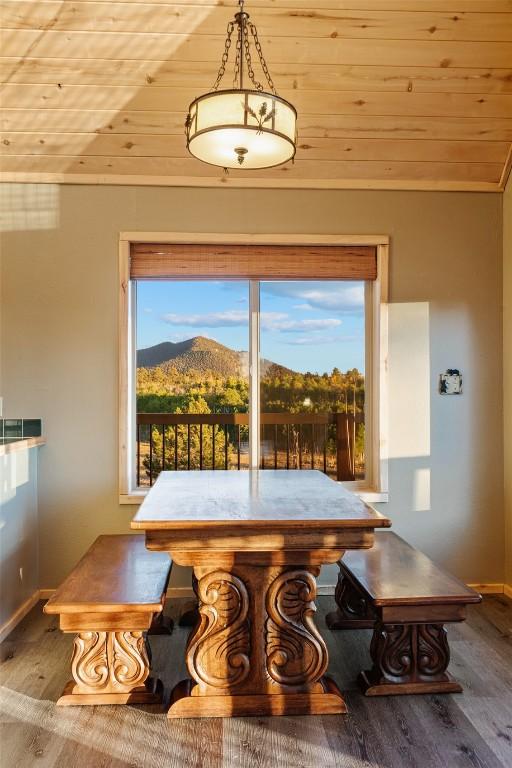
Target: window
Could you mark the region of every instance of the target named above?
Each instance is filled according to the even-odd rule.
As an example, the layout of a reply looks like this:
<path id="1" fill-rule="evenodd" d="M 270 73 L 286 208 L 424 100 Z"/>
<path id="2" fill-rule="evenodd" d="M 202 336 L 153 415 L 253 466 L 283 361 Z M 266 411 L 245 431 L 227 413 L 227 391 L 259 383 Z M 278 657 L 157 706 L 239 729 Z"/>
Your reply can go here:
<path id="1" fill-rule="evenodd" d="M 365 480 L 365 378 L 366 358 L 365 331 L 365 283 L 361 281 L 265 281 L 260 283 L 260 463 L 263 468 L 320 469 L 335 479 L 346 481 Z"/>
<path id="2" fill-rule="evenodd" d="M 385 388 L 385 305 L 382 288 L 387 256 L 386 243 L 351 246 L 336 243 L 303 245 L 229 243 L 216 245 L 213 235 L 211 243 L 194 243 L 189 240 L 166 243 L 131 242 L 131 237 L 121 238 L 120 367 L 120 489 L 122 502 L 134 502 L 152 485 L 161 470 L 242 470 L 258 466 L 264 469 L 317 469 L 376 500 L 385 500 L 386 464 L 382 447 L 386 429 L 381 403 Z"/>
<path id="3" fill-rule="evenodd" d="M 247 469 L 249 465 L 248 444 L 249 387 L 248 358 L 249 326 L 249 283 L 245 281 L 180 281 L 168 280 L 137 280 L 135 285 L 136 365 L 136 487 L 151 486 L 161 470 Z"/>

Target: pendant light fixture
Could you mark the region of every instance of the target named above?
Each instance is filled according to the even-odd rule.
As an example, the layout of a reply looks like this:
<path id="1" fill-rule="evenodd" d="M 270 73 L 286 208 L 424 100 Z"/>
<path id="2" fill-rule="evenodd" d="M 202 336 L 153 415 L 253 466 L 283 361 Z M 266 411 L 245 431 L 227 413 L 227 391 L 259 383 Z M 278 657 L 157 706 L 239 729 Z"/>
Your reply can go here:
<path id="1" fill-rule="evenodd" d="M 224 51 L 216 80 L 211 91 L 195 99 L 190 105 L 185 125 L 187 148 L 193 156 L 204 162 L 225 168 L 261 169 L 276 166 L 293 159 L 296 151 L 296 111 L 292 104 L 278 96 L 264 57 L 255 25 L 249 21 L 249 14 L 245 12 L 243 0 L 239 0 L 239 10 L 228 24 Z M 235 28 L 236 36 L 233 87 L 229 89 L 219 89 L 225 73 Z M 256 50 L 266 83 L 265 88 L 255 77 L 251 56 L 251 43 Z"/>

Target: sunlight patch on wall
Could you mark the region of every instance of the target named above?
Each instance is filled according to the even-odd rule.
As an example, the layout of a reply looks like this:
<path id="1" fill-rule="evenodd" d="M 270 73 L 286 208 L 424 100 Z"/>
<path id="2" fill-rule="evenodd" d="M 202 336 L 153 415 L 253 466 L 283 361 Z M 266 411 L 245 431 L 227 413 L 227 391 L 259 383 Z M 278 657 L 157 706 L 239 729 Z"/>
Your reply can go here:
<path id="1" fill-rule="evenodd" d="M 0 232 L 12 232 L 56 229 L 59 225 L 59 190 L 58 185 L 50 184 L 27 184 L 5 183 L 0 186 Z"/>
<path id="2" fill-rule="evenodd" d="M 413 491 L 413 504 L 412 511 L 417 512 L 425 512 L 430 510 L 430 487 L 431 473 L 430 468 L 423 468 L 414 470 Z"/>
<path id="3" fill-rule="evenodd" d="M 29 449 L 24 449 L 11 453 L 5 454 L 0 457 L 0 505 L 4 506 L 16 496 L 17 488 L 25 484 L 29 481 Z"/>
<path id="4" fill-rule="evenodd" d="M 390 458 L 405 458 L 430 456 L 430 351 L 429 328 L 429 302 L 417 302 L 415 303 L 397 303 L 389 305 L 389 390 Z"/>

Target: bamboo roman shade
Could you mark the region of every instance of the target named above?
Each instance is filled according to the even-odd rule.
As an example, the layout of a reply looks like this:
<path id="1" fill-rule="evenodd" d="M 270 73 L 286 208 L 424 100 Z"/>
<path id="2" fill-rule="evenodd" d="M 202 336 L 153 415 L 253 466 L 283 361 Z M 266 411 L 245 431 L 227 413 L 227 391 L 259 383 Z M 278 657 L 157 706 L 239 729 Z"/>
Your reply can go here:
<path id="1" fill-rule="evenodd" d="M 377 258 L 375 246 L 308 245 L 278 245 L 198 244 L 186 243 L 170 244 L 136 243 L 131 245 L 130 279 L 154 279 L 177 278 L 196 279 L 205 278 L 283 280 L 288 279 L 373 280 L 377 279 Z"/>

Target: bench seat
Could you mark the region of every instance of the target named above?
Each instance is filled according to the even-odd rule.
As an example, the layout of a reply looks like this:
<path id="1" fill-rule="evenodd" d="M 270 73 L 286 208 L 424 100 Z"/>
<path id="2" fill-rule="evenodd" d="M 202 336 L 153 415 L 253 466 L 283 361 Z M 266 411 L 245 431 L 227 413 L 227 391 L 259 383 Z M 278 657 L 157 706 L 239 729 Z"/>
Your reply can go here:
<path id="1" fill-rule="evenodd" d="M 359 673 L 359 683 L 367 696 L 419 693 L 461 692 L 462 688 L 447 671 L 450 655 L 445 623 L 464 621 L 466 614 L 466 605 L 482 601 L 479 594 L 436 564 L 393 532 L 388 531 L 376 533 L 373 549 L 347 552 L 338 564 L 340 570 L 335 598 L 338 609 L 327 616 L 327 625 L 331 629 L 373 628 L 373 635 L 370 648 L 373 669 Z"/>
<path id="2" fill-rule="evenodd" d="M 61 705 L 129 703 L 153 703 L 161 701 L 161 683 L 149 678 L 150 665 L 149 650 L 144 632 L 150 629 L 162 614 L 172 562 L 167 553 L 149 552 L 145 546 L 144 535 L 100 535 L 43 608 L 46 613 L 59 615 L 60 627 L 63 631 L 76 633 L 71 664 L 73 680 L 69 682 L 57 703 Z"/>

